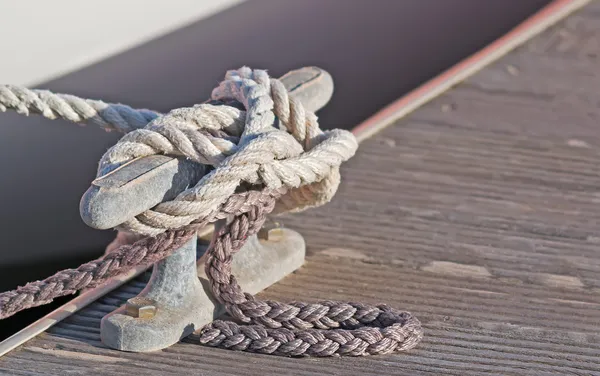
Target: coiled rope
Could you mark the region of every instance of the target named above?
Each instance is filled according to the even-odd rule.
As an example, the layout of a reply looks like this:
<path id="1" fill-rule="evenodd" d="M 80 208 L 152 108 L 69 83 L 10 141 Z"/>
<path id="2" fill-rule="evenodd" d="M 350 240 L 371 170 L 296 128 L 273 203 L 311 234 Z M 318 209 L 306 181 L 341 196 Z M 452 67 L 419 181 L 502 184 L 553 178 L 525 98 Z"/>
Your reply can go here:
<path id="1" fill-rule="evenodd" d="M 214 296 L 241 325 L 228 321 L 214 321 L 200 331 L 200 343 L 211 346 L 285 356 L 315 356 L 383 354 L 413 348 L 423 336 L 420 322 L 410 314 L 383 305 L 373 306 L 363 304 L 327 301 L 315 303 L 260 301 L 242 291 L 231 271 L 232 258 L 249 237 L 257 233 L 269 213 L 302 210 L 327 203 L 333 196 L 340 182 L 339 166 L 355 154 L 357 143 L 352 133 L 342 130 L 320 131 L 316 116 L 291 97 L 281 82 L 268 76 L 266 71 L 244 68 L 227 72 L 224 81 L 211 93 L 213 102 L 175 110 L 165 114 L 44 91 L 11 86 L 0 86 L 0 111 L 11 109 L 23 114 L 38 113 L 50 119 L 62 118 L 75 122 L 92 122 L 108 129 L 127 133 L 100 160 L 97 176 L 101 176 L 134 159 L 157 154 L 186 157 L 195 162 L 214 167 L 195 186 L 120 225 L 119 230 L 149 236 L 130 245 L 123 245 L 105 256 L 74 269 L 62 271 L 45 280 L 30 283 L 13 291 L 0 294 L 0 318 L 5 318 L 23 309 L 47 303 L 55 298 L 97 285 L 138 265 L 149 265 L 167 256 L 193 236 L 194 230 L 219 219 L 234 217 L 216 232 L 207 254 L 206 270 Z M 240 102 L 246 111 L 228 105 L 215 105 Z"/>

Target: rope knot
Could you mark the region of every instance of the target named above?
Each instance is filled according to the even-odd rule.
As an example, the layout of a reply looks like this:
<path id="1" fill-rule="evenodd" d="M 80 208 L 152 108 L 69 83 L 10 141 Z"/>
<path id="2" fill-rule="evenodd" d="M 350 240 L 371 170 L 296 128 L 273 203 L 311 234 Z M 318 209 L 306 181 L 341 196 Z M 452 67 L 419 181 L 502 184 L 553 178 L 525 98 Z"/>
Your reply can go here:
<path id="1" fill-rule="evenodd" d="M 194 186 L 179 194 L 174 200 L 165 202 L 122 224 L 118 229 L 153 236 L 168 230 L 176 230 L 195 224 L 198 219 L 218 210 L 229 197 L 246 185 L 288 190 L 277 202 L 275 212 L 299 211 L 326 203 L 334 196 L 340 181 L 339 166 L 355 154 L 357 143 L 352 133 L 342 130 L 320 131 L 316 115 L 306 110 L 300 102 L 289 96 L 285 87 L 279 80 L 269 77 L 265 71 L 244 68 L 228 71 L 224 80 L 213 91 L 211 97 L 212 102 L 174 110 L 153 120 L 146 127 L 129 132 L 101 158 L 98 171 L 101 176 L 134 159 L 156 154 L 187 158 L 197 163 L 210 166 L 211 170 Z M 240 102 L 246 111 L 223 103 Z"/>

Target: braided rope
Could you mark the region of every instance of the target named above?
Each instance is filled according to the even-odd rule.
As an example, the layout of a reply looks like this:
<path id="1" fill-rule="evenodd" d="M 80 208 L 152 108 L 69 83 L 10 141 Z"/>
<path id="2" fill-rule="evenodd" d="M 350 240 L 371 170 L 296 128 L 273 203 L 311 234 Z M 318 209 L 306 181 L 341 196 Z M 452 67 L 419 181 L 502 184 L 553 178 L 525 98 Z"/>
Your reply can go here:
<path id="1" fill-rule="evenodd" d="M 194 229 L 203 227 L 218 220 L 233 216 L 240 215 L 252 209 L 253 205 L 262 205 L 263 202 L 273 200 L 281 196 L 286 191 L 278 190 L 263 189 L 262 191 L 249 191 L 233 195 L 215 211 L 191 228 L 166 232 L 155 237 L 148 237 L 140 240 L 130 245 L 123 245 L 97 259 L 82 265 L 75 269 L 69 269 L 61 271 L 52 276 L 41 281 L 32 282 L 15 290 L 0 293 L 0 319 L 6 318 L 25 309 L 49 303 L 54 299 L 63 296 L 72 294 L 78 291 L 96 286 L 115 276 L 123 274 L 137 266 L 150 265 L 166 257 L 184 244 L 195 233 Z"/>
<path id="2" fill-rule="evenodd" d="M 360 303 L 349 303 L 328 301 L 312 304 L 298 302 L 286 303 L 256 300 L 253 296 L 244 293 L 231 272 L 233 255 L 240 250 L 249 236 L 256 234 L 263 224 L 267 214 L 275 207 L 275 201 L 272 197 L 269 202 L 255 206 L 250 210 L 236 217 L 216 233 L 205 264 L 206 272 L 214 295 L 234 319 L 256 325 L 239 325 L 234 322 L 215 321 L 201 329 L 200 343 L 215 347 L 285 356 L 330 356 L 337 355 L 356 356 L 382 354 L 411 349 L 418 344 L 423 335 L 420 322 L 408 312 L 401 312 L 384 305 L 372 306 Z"/>
<path id="3" fill-rule="evenodd" d="M 162 116 L 150 111 L 42 91 L 0 85 L 0 110 L 13 109 L 22 114 L 37 112 L 50 119 L 61 117 L 76 122 L 89 121 L 127 134 L 101 158 L 98 170 L 98 177 L 136 158 L 157 154 L 186 157 L 198 163 L 215 166 L 196 185 L 178 195 L 173 201 L 165 202 L 123 224 L 118 228 L 155 237 L 142 239 L 131 245 L 121 246 L 99 259 L 0 295 L 0 319 L 26 308 L 46 303 L 57 297 L 98 284 L 137 265 L 148 265 L 165 257 L 184 243 L 198 226 L 233 216 L 233 220 L 217 232 L 209 249 L 206 268 L 213 293 L 232 317 L 245 324 L 241 326 L 231 322 L 216 321 L 202 329 L 200 342 L 207 345 L 270 354 L 293 356 L 305 355 L 316 356 L 381 354 L 413 348 L 423 336 L 419 321 L 409 313 L 395 310 L 384 305 L 375 306 L 329 301 L 311 304 L 294 302 L 288 304 L 270 301 L 260 301 L 242 291 L 231 271 L 232 257 L 243 245 L 248 237 L 257 233 L 269 212 L 296 211 L 328 202 L 335 193 L 340 181 L 339 166 L 354 154 L 357 144 L 351 133 L 339 130 L 321 132 L 314 114 L 305 110 L 301 103 L 289 97 L 282 83 L 269 77 L 264 71 L 243 68 L 227 73 L 225 80 L 212 92 L 212 101 L 223 103 L 242 103 L 245 112 L 233 106 L 215 106 L 209 103 L 172 111 Z M 239 194 L 240 186 L 250 190 Z M 285 129 L 276 129 L 275 124 L 281 124 Z M 261 191 L 251 190 L 256 187 L 263 187 Z"/>

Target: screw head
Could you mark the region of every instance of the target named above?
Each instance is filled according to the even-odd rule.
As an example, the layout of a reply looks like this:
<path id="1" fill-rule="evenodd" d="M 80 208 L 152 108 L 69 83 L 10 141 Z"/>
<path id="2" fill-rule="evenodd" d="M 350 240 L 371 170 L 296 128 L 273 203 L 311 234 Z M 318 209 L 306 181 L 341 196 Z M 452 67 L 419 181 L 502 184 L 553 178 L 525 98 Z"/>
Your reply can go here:
<path id="1" fill-rule="evenodd" d="M 278 241 L 282 240 L 284 235 L 283 226 L 279 223 L 270 221 L 270 222 L 264 224 L 262 228 L 259 231 L 257 235 L 259 240 L 268 241 Z"/>
<path id="2" fill-rule="evenodd" d="M 130 316 L 137 318 L 145 319 L 149 319 L 154 317 L 156 313 L 157 309 L 156 302 L 152 299 L 147 298 L 143 297 L 135 297 L 128 300 L 126 304 L 126 313 Z"/>

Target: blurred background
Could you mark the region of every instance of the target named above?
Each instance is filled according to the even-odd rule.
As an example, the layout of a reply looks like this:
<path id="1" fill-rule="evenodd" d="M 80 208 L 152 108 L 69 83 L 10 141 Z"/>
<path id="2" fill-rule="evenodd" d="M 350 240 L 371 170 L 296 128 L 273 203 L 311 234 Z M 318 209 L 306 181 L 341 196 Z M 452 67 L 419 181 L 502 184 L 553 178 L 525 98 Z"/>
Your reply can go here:
<path id="1" fill-rule="evenodd" d="M 349 130 L 383 107 L 497 39 L 549 2 L 545 0 L 246 0 L 142 0 L 87 2 L 72 0 L 41 1 L 0 0 L 0 32 L 4 35 L 0 63 L 0 82 L 23 85 L 163 111 L 204 101 L 227 70 L 245 65 L 268 69 L 273 76 L 280 76 L 289 70 L 309 65 L 316 65 L 329 71 L 334 78 L 336 89 L 332 102 L 319 114 L 323 128 L 341 127 Z M 26 118 L 10 112 L 0 115 L 0 161 L 2 168 L 0 195 L 3 200 L 0 216 L 0 291 L 12 289 L 31 280 L 44 278 L 60 269 L 72 267 L 99 256 L 116 233 L 96 231 L 85 226 L 79 216 L 79 199 L 94 178 L 97 161 L 106 149 L 116 142 L 118 134 L 34 116 Z M 64 302 L 66 298 L 51 305 L 27 311 L 0 322 L 0 340 Z"/>

